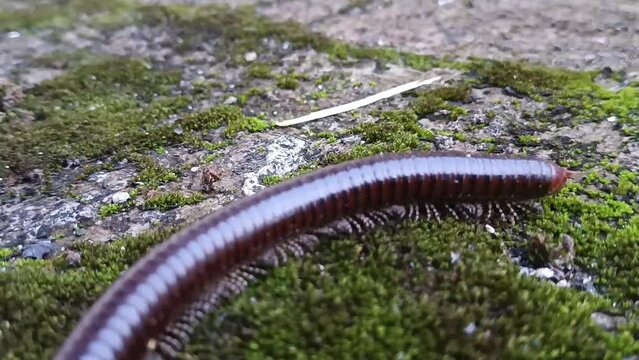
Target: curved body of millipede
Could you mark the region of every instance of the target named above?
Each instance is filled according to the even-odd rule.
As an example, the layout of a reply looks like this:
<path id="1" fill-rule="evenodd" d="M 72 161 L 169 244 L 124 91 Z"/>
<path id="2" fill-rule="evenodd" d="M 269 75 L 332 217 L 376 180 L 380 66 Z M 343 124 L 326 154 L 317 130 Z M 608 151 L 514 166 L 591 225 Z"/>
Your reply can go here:
<path id="1" fill-rule="evenodd" d="M 392 218 L 438 217 L 444 213 L 471 218 L 514 215 L 517 204 L 558 192 L 571 176 L 571 172 L 550 162 L 539 159 L 453 153 L 406 153 L 375 156 L 334 165 L 265 189 L 253 196 L 241 199 L 178 233 L 152 250 L 127 271 L 94 305 L 67 339 L 55 357 L 60 360 L 93 359 L 143 359 L 160 339 L 181 341 L 189 331 L 179 324 L 180 318 L 195 322 L 208 308 L 204 304 L 234 274 L 287 244 L 289 249 L 301 248 L 304 242 L 286 241 L 300 235 L 312 234 L 314 230 L 339 228 L 338 223 L 346 218 L 350 230 L 357 230 L 383 223 Z"/>

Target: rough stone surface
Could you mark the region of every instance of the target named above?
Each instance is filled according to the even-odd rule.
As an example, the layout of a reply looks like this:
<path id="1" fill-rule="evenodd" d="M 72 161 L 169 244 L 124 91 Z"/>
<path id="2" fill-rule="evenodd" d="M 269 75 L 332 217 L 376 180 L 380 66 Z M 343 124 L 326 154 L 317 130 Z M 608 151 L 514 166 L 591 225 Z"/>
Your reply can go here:
<path id="1" fill-rule="evenodd" d="M 235 5 L 256 4 L 260 12 L 276 19 L 291 19 L 308 24 L 315 30 L 352 42 L 380 46 L 388 46 L 425 54 L 450 55 L 457 57 L 469 56 L 502 59 L 525 59 L 546 64 L 579 69 L 609 67 L 617 69 L 639 69 L 639 48 L 632 45 L 639 43 L 639 4 L 633 0 L 602 1 L 598 0 L 572 0 L 559 2 L 548 0 L 530 2 L 514 0 L 480 1 L 469 1 L 379 0 L 360 2 L 342 0 L 327 2 L 307 0 L 277 1 L 237 0 L 221 1 Z M 211 1 L 195 1 L 202 4 Z"/>

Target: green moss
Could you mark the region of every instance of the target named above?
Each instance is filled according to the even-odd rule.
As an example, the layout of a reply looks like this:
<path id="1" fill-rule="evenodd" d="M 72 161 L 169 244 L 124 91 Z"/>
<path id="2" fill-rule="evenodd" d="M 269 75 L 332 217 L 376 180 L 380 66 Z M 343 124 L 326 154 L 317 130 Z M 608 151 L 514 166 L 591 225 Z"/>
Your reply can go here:
<path id="1" fill-rule="evenodd" d="M 288 75 L 283 75 L 278 77 L 277 83 L 277 87 L 281 88 L 282 89 L 294 90 L 298 88 L 299 86 L 299 81 L 297 77 L 295 75 L 287 74 Z"/>
<path id="2" fill-rule="evenodd" d="M 108 11 L 114 16 L 120 15 L 133 7 L 134 2 L 123 0 L 115 0 L 108 3 L 94 0 L 63 0 L 45 1 L 39 0 L 37 1 L 30 1 L 25 8 L 14 10 L 3 9 L 0 13 L 0 32 L 16 30 L 35 30 L 46 27 L 65 28 L 74 24 L 81 15 L 93 15 Z"/>
<path id="3" fill-rule="evenodd" d="M 100 217 L 105 218 L 125 211 L 131 207 L 132 207 L 133 203 L 130 201 L 126 203 L 108 204 L 100 206 L 98 213 Z"/>
<path id="4" fill-rule="evenodd" d="M 277 175 L 267 175 L 263 177 L 261 181 L 263 185 L 270 186 L 274 185 L 282 181 L 282 177 Z"/>
<path id="5" fill-rule="evenodd" d="M 516 62 L 485 60 L 477 60 L 471 64 L 471 69 L 476 75 L 478 82 L 499 87 L 509 87 L 522 94 L 529 95 L 549 95 L 556 91 L 567 89 L 574 90 L 592 90 L 594 86 L 593 80 L 597 73 L 592 72 L 577 72 L 557 68 L 553 68 L 521 62 Z"/>
<path id="6" fill-rule="evenodd" d="M 431 96 L 419 96 L 412 104 L 413 109 L 418 116 L 423 117 L 427 115 L 432 114 L 444 108 L 446 103 L 441 99 L 437 97 Z"/>
<path id="7" fill-rule="evenodd" d="M 8 257 L 15 253 L 15 250 L 11 248 L 0 248 L 0 260 Z"/>
<path id="8" fill-rule="evenodd" d="M 621 196 L 628 196 L 639 195 L 639 183 L 637 174 L 633 172 L 627 171 L 621 171 L 620 175 L 619 175 L 617 187 L 613 188 L 613 194 Z"/>
<path id="9" fill-rule="evenodd" d="M 453 135 L 453 138 L 458 141 L 464 142 L 468 141 L 468 135 L 464 134 L 466 133 L 459 132 L 455 132 Z"/>
<path id="10" fill-rule="evenodd" d="M 321 85 L 331 80 L 331 75 L 329 74 L 322 74 L 315 82 L 316 85 Z"/>
<path id="11" fill-rule="evenodd" d="M 269 79 L 273 77 L 272 70 L 271 66 L 267 64 L 263 63 L 254 63 L 249 66 L 246 71 L 246 75 L 248 78 L 265 79 Z"/>
<path id="12" fill-rule="evenodd" d="M 521 145 L 530 146 L 538 145 L 541 143 L 541 139 L 539 137 L 532 135 L 521 135 L 518 137 L 518 141 Z"/>
<path id="13" fill-rule="evenodd" d="M 246 104 L 249 98 L 256 96 L 260 96 L 261 97 L 265 95 L 266 94 L 266 90 L 258 88 L 251 88 L 246 91 L 238 96 L 238 104 L 242 106 Z"/>
<path id="14" fill-rule="evenodd" d="M 113 163 L 109 162 L 103 162 L 105 163 L 95 164 L 89 164 L 84 167 L 80 175 L 79 174 L 77 180 L 84 180 L 86 179 L 93 174 L 100 171 L 110 171 L 114 169 L 114 167 Z"/>
<path id="15" fill-rule="evenodd" d="M 161 137 L 153 125 L 187 105 L 185 97 L 162 98 L 170 93 L 171 87 L 177 85 L 181 77 L 179 71 L 154 70 L 149 63 L 139 60 L 116 59 L 81 66 L 61 76 L 43 82 L 27 91 L 25 100 L 21 105 L 24 110 L 33 112 L 37 121 L 28 125 L 18 119 L 0 124 L 0 163 L 3 169 L 7 166 L 16 173 L 38 167 L 47 170 L 56 169 L 63 160 L 74 157 L 92 158 L 119 151 L 128 147 L 133 148 L 156 147 Z"/>
<path id="16" fill-rule="evenodd" d="M 395 111 L 387 111 L 380 114 L 378 122 L 372 123 L 362 123 L 352 132 L 362 135 L 363 140 L 369 143 L 382 142 L 390 142 L 395 140 L 398 136 L 410 136 L 415 138 L 410 142 L 415 142 L 420 139 L 427 140 L 431 140 L 435 137 L 431 131 L 423 128 L 418 122 L 418 117 L 414 112 L 407 110 L 397 110 Z"/>
<path id="17" fill-rule="evenodd" d="M 637 266 L 639 266 L 639 259 L 636 255 L 637 242 L 639 231 L 639 208 L 635 200 L 639 190 L 635 182 L 637 174 L 625 171 L 621 177 L 612 181 L 599 181 L 596 176 L 589 176 L 585 181 L 610 190 L 605 191 L 575 183 L 570 184 L 565 190 L 558 195 L 549 199 L 545 207 L 546 217 L 529 225 L 530 231 L 535 231 L 554 237 L 569 235 L 574 241 L 577 255 L 575 263 L 594 274 L 597 284 L 606 295 L 618 301 L 639 299 Z"/>
<path id="18" fill-rule="evenodd" d="M 273 125 L 259 117 L 243 117 L 235 121 L 229 122 L 225 132 L 226 136 L 231 137 L 241 131 L 247 131 L 251 133 L 255 132 L 259 132 L 263 131 L 272 127 Z"/>
<path id="19" fill-rule="evenodd" d="M 179 122 L 179 124 L 184 131 L 199 131 L 205 129 L 213 129 L 232 122 L 240 121 L 244 116 L 241 111 L 241 109 L 235 106 L 219 105 L 204 109 L 201 111 L 189 114 L 183 117 Z"/>
<path id="20" fill-rule="evenodd" d="M 234 7 L 216 5 L 204 6 L 171 5 L 167 6 L 147 6 L 141 7 L 130 16 L 135 23 L 151 25 L 168 24 L 173 28 L 177 36 L 184 40 L 181 44 L 176 44 L 176 50 L 192 49 L 208 41 L 212 34 L 218 35 L 216 45 L 222 50 L 218 53 L 224 61 L 228 60 L 231 64 L 244 63 L 243 54 L 249 51 L 255 51 L 259 53 L 269 53 L 267 46 L 261 41 L 265 38 L 272 38 L 276 40 L 288 41 L 293 48 L 312 46 L 318 48 L 330 47 L 331 42 L 325 37 L 313 34 L 298 23 L 290 22 L 275 23 L 264 17 L 257 16 L 253 8 L 249 7 Z"/>
<path id="21" fill-rule="evenodd" d="M 313 135 L 316 136 L 316 137 L 326 139 L 328 143 L 333 143 L 337 141 L 337 134 L 333 132 L 328 132 L 324 131 Z"/>
<path id="22" fill-rule="evenodd" d="M 269 128 L 270 124 L 260 118 L 254 117 L 245 117 L 240 108 L 236 106 L 218 105 L 199 112 L 193 113 L 186 116 L 178 122 L 181 128 L 188 131 L 199 131 L 207 129 L 211 129 L 226 125 L 225 136 L 229 138 L 233 136 L 240 131 L 258 132 Z"/>
<path id="23" fill-rule="evenodd" d="M 0 313 L 2 317 L 0 343 L 4 359 L 37 359 L 50 358 L 80 317 L 105 289 L 130 265 L 142 256 L 151 247 L 159 243 L 168 236 L 170 231 L 133 238 L 127 238 L 108 244 L 94 244 L 82 243 L 71 247 L 81 253 L 81 267 L 77 268 L 67 265 L 63 258 L 56 258 L 49 260 L 19 260 L 1 265 L 10 267 L 6 271 L 0 271 Z"/>
<path id="24" fill-rule="evenodd" d="M 432 114 L 440 110 L 449 110 L 449 117 L 454 120 L 460 116 L 466 114 L 466 110 L 460 107 L 451 104 L 451 102 L 465 102 L 469 99 L 471 90 L 470 86 L 466 84 L 462 84 L 457 86 L 449 86 L 420 93 L 419 95 L 411 104 L 413 111 L 420 117 Z"/>
<path id="25" fill-rule="evenodd" d="M 464 70 L 469 68 L 469 64 L 465 62 L 439 58 L 429 55 L 423 55 L 406 52 L 402 52 L 389 48 L 367 47 L 353 45 L 338 41 L 327 39 L 322 37 L 318 37 L 313 45 L 317 49 L 326 53 L 333 59 L 339 61 L 346 61 L 350 59 L 360 60 L 365 59 L 374 60 L 382 64 L 389 63 L 400 64 L 422 71 L 426 71 L 436 67 L 444 67 Z"/>
<path id="26" fill-rule="evenodd" d="M 614 311 L 611 302 L 591 295 L 561 288 L 519 275 L 519 270 L 503 257 L 500 242 L 508 239 L 501 236 L 494 237 L 476 228 L 452 222 L 437 225 L 421 223 L 404 225 L 392 230 L 376 231 L 358 239 L 350 239 L 328 242 L 309 259 L 298 260 L 274 270 L 270 276 L 212 315 L 187 348 L 187 357 L 254 358 L 303 358 L 311 355 L 320 358 L 339 358 L 346 354 L 361 358 L 539 358 L 561 358 L 566 359 L 620 357 L 633 353 L 639 347 L 628 330 L 616 334 L 607 332 L 590 321 L 593 311 Z M 450 255 L 455 254 L 460 259 L 453 263 Z"/>
<path id="27" fill-rule="evenodd" d="M 137 183 L 141 183 L 147 188 L 154 188 L 167 183 L 177 181 L 178 175 L 175 171 L 165 168 L 151 158 L 149 157 L 136 157 L 136 162 L 140 165 L 141 170 L 134 180 Z"/>
<path id="28" fill-rule="evenodd" d="M 144 203 L 143 208 L 147 210 L 155 209 L 163 211 L 167 211 L 176 208 L 188 205 L 193 205 L 198 203 L 203 200 L 203 196 L 200 194 L 194 194 L 186 196 L 178 192 L 169 192 L 155 195 L 148 199 Z"/>
<path id="29" fill-rule="evenodd" d="M 633 87 L 629 86 L 614 92 L 603 89 L 598 89 L 594 95 L 594 99 L 586 103 L 585 108 L 582 112 L 582 116 L 587 117 L 604 118 L 615 117 L 623 127 L 622 131 L 627 135 L 637 139 L 639 138 L 639 87 Z"/>
<path id="30" fill-rule="evenodd" d="M 322 91 L 317 91 L 312 93 L 311 95 L 312 99 L 317 100 L 325 98 L 327 98 L 328 95 L 326 91 L 324 90 L 320 90 Z"/>
<path id="31" fill-rule="evenodd" d="M 395 110 L 393 111 L 387 111 L 379 113 L 379 120 L 375 122 L 371 122 L 361 123 L 346 132 L 348 134 L 360 135 L 365 144 L 356 145 L 346 152 L 329 154 L 322 160 L 321 164 L 326 165 L 383 153 L 394 152 L 404 152 L 414 150 L 427 150 L 431 147 L 430 142 L 435 138 L 435 134 L 431 131 L 421 126 L 418 121 L 419 119 L 413 110 Z"/>
<path id="32" fill-rule="evenodd" d="M 629 85 L 617 91 L 611 91 L 595 83 L 595 77 L 600 74 L 596 71 L 580 72 L 529 64 L 522 62 L 516 62 L 485 60 L 475 60 L 470 64 L 471 74 L 475 75 L 475 82 L 500 87 L 509 87 L 520 94 L 530 96 L 536 100 L 549 102 L 549 110 L 561 107 L 567 109 L 575 115 L 575 121 L 587 122 L 592 121 L 599 121 L 611 117 L 615 117 L 623 127 L 622 131 L 627 135 L 639 137 L 639 88 Z M 520 101 L 513 101 L 515 107 L 521 107 Z"/>
<path id="33" fill-rule="evenodd" d="M 319 165 L 315 162 L 311 162 L 300 167 L 294 171 L 284 175 L 266 175 L 261 178 L 261 183 L 266 186 L 271 186 L 279 183 L 285 180 L 297 177 L 310 172 L 318 169 Z"/>
<path id="34" fill-rule="evenodd" d="M 30 61 L 30 65 L 37 67 L 43 67 L 67 70 L 70 68 L 76 67 L 82 65 L 90 65 L 90 64 L 100 60 L 100 56 L 87 50 L 82 49 L 80 50 L 68 52 L 64 51 L 54 51 L 32 59 Z"/>
<path id="35" fill-rule="evenodd" d="M 470 68 L 470 64 L 464 61 L 453 60 L 446 58 L 440 58 L 430 55 L 426 55 L 404 52 L 400 52 L 399 55 L 404 65 L 422 71 L 426 71 L 438 67 L 462 70 L 467 70 Z"/>

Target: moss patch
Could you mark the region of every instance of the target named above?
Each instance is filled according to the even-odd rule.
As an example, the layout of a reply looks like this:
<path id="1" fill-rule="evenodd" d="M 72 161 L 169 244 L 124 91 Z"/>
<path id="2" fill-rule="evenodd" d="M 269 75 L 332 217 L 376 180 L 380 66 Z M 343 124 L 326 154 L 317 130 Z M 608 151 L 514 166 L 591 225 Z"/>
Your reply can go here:
<path id="1" fill-rule="evenodd" d="M 28 3 L 25 9 L 7 11 L 5 8 L 0 14 L 0 32 L 19 30 L 37 30 L 43 28 L 65 28 L 72 25 L 76 21 L 80 15 L 95 15 L 108 12 L 110 17 L 118 17 L 134 7 L 134 2 L 125 0 L 115 0 L 107 3 L 102 1 L 92 0 L 52 0 L 54 1 L 31 0 L 24 3 Z"/>
<path id="2" fill-rule="evenodd" d="M 165 211 L 180 207 L 187 205 L 191 205 L 199 203 L 203 200 L 203 196 L 200 194 L 184 195 L 178 192 L 169 192 L 155 195 L 148 199 L 144 203 L 143 208 L 147 210 L 155 209 Z"/>
<path id="3" fill-rule="evenodd" d="M 599 121 L 613 117 L 622 124 L 624 133 L 636 137 L 639 132 L 639 88 L 634 84 L 630 84 L 616 91 L 609 90 L 596 83 L 595 79 L 601 73 L 596 71 L 580 72 L 519 62 L 484 60 L 476 60 L 469 64 L 470 74 L 475 76 L 475 82 L 500 87 L 512 89 L 511 92 L 517 93 L 523 96 L 529 96 L 536 100 L 547 102 L 550 110 L 568 111 L 575 115 L 573 123 Z"/>
<path id="4" fill-rule="evenodd" d="M 404 152 L 414 150 L 428 151 L 431 147 L 431 142 L 435 137 L 435 133 L 420 125 L 417 113 L 411 109 L 405 110 L 393 110 L 373 113 L 379 118 L 376 122 L 361 123 L 354 127 L 339 134 L 325 133 L 316 134 L 317 137 L 326 139 L 330 142 L 335 142 L 338 136 L 349 135 L 360 135 L 365 144 L 356 145 L 346 152 L 330 154 L 321 161 L 321 165 L 326 165 L 387 152 Z"/>
<path id="5" fill-rule="evenodd" d="M 181 78 L 180 71 L 153 69 L 149 63 L 139 60 L 115 59 L 82 66 L 54 79 L 43 82 L 28 91 L 26 98 L 21 106 L 34 114 L 35 120 L 28 124 L 15 117 L 0 125 L 0 164 L 14 172 L 20 172 L 36 168 L 51 170 L 58 168 L 64 160 L 76 157 L 91 158 L 121 151 L 127 148 L 156 147 L 160 140 L 150 134 L 155 124 L 189 104 L 186 97 L 166 97 Z"/>
<path id="6" fill-rule="evenodd" d="M 247 69 L 246 75 L 248 78 L 265 79 L 269 79 L 273 77 L 272 70 L 271 66 L 267 64 L 263 63 L 256 63 L 251 65 Z"/>
<path id="7" fill-rule="evenodd" d="M 462 103 L 467 101 L 470 97 L 471 88 L 467 83 L 455 86 L 448 86 L 420 93 L 416 100 L 413 100 L 412 107 L 418 117 L 423 117 L 434 113 L 441 110 L 447 110 L 451 119 L 456 119 L 461 115 L 465 115 L 466 113 L 465 109 L 452 104 L 452 102 Z"/>
<path id="8" fill-rule="evenodd" d="M 118 213 L 125 211 L 128 207 L 124 204 L 105 204 L 107 205 L 103 205 L 99 208 L 98 213 L 102 218 L 105 218 Z"/>
<path id="9" fill-rule="evenodd" d="M 268 123 L 263 119 L 259 117 L 243 117 L 237 121 L 229 123 L 225 131 L 226 136 L 232 137 L 236 134 L 241 131 L 254 132 L 259 132 L 263 131 L 272 127 L 272 124 Z"/>
<path id="10" fill-rule="evenodd" d="M 611 302 L 571 290 L 561 289 L 534 279 L 521 277 L 517 268 L 502 258 L 501 243 L 508 237 L 495 237 L 475 228 L 449 222 L 441 225 L 426 224 L 404 225 L 394 231 L 377 231 L 360 239 L 329 242 L 311 259 L 299 261 L 275 270 L 272 275 L 211 316 L 188 348 L 188 356 L 232 358 L 300 358 L 312 354 L 320 358 L 338 358 L 344 354 L 364 358 L 535 358 L 588 358 L 621 357 L 637 350 L 638 345 L 627 330 L 616 335 L 603 330 L 589 319 L 594 311 L 614 310 Z M 451 261 L 452 252 L 460 259 Z"/>
<path id="11" fill-rule="evenodd" d="M 168 169 L 162 166 L 149 157 L 136 157 L 136 161 L 141 166 L 141 170 L 135 178 L 133 182 L 140 183 L 145 187 L 152 189 L 164 184 L 178 180 L 178 175 L 175 170 Z"/>
<path id="12" fill-rule="evenodd" d="M 0 262 L 0 267 L 7 267 L 9 271 L 0 271 L 0 313 L 2 317 L 0 324 L 0 346 L 3 350 L 2 359 L 34 359 L 52 358 L 55 351 L 81 315 L 120 274 L 124 270 L 138 259 L 150 248 L 159 243 L 168 236 L 169 231 L 135 238 L 128 238 L 108 244 L 97 245 L 79 244 L 72 248 L 82 253 L 81 268 L 75 268 L 67 265 L 62 256 L 49 260 L 18 260 L 14 262 Z"/>
<path id="13" fill-rule="evenodd" d="M 598 286 L 610 297 L 618 301 L 632 301 L 639 300 L 639 285 L 637 268 L 639 261 L 635 250 L 639 244 L 639 207 L 636 202 L 639 191 L 636 173 L 624 171 L 613 180 L 601 180 L 601 176 L 594 175 L 585 179 L 583 184 L 572 183 L 564 192 L 548 200 L 546 208 L 547 216 L 529 225 L 531 231 L 537 231 L 556 238 L 568 234 L 575 242 L 576 256 L 575 262 L 595 275 Z"/>

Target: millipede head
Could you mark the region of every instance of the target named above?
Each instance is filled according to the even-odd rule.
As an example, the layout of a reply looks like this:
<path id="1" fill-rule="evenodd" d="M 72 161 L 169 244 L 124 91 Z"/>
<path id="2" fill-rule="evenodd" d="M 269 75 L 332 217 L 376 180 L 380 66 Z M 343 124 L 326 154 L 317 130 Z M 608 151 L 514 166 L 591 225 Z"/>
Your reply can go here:
<path id="1" fill-rule="evenodd" d="M 549 191 L 548 189 L 549 194 L 554 194 L 558 192 L 566 185 L 567 181 L 571 179 L 576 180 L 581 176 L 581 172 L 572 171 L 554 164 L 553 163 L 554 170 L 554 174 L 550 186 Z"/>

